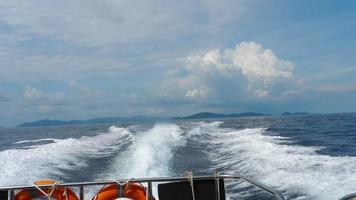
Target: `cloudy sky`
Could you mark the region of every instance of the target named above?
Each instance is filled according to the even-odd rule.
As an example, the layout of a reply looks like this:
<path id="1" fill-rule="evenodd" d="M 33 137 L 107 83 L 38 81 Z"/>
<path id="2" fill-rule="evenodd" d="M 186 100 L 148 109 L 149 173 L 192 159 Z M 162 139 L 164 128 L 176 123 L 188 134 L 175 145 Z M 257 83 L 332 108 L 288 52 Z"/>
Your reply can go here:
<path id="1" fill-rule="evenodd" d="M 158 116 L 180 116 L 202 111 L 227 113 L 251 111 L 275 114 L 286 111 L 329 112 L 351 112 L 356 110 L 356 2 L 351 0 L 331 1 L 231 0 L 161 0 L 140 0 L 136 1 L 108 0 L 99 1 L 95 0 L 76 1 L 72 0 L 34 0 L 30 1 L 16 0 L 1 0 L 0 8 L 0 126 L 12 126 L 25 121 L 32 121 L 45 118 L 56 119 L 85 119 L 94 117 L 147 115 Z"/>

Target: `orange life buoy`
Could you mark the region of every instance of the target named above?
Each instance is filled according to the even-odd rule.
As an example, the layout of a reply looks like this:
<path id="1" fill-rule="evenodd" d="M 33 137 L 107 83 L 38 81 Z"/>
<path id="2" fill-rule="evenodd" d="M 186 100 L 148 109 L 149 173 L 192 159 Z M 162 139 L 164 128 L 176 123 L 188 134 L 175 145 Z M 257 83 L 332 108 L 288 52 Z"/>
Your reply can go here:
<path id="1" fill-rule="evenodd" d="M 113 200 L 118 198 L 121 197 L 129 198 L 135 200 L 147 200 L 147 197 L 145 188 L 141 184 L 129 182 L 121 187 L 119 185 L 115 184 L 108 185 L 104 187 L 94 196 L 92 200 Z M 156 200 L 152 196 L 150 200 Z"/>
<path id="2" fill-rule="evenodd" d="M 62 187 L 59 187 L 55 188 L 51 196 L 53 199 L 60 200 L 79 200 L 75 193 L 71 190 L 72 189 Z M 14 200 L 30 200 L 41 197 L 46 197 L 43 193 L 36 189 L 24 189 L 15 195 L 15 196 Z M 39 180 L 41 181 L 37 181 L 33 184 L 39 185 L 37 186 L 44 185 L 49 185 L 54 184 L 57 182 L 53 180 Z M 48 194 L 51 192 L 51 189 L 43 189 L 44 192 Z"/>

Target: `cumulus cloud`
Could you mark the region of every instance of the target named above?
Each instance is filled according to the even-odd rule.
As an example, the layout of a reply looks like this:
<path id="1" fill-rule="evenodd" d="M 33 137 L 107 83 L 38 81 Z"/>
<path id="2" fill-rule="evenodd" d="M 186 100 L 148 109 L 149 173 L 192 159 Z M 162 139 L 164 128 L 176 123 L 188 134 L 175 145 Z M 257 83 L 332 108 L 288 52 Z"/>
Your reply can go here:
<path id="1" fill-rule="evenodd" d="M 29 113 L 34 114 L 51 114 L 58 113 L 70 107 L 70 101 L 69 97 L 62 92 L 46 92 L 31 86 L 29 85 L 25 87 L 23 94 L 23 96 L 25 101 L 23 105 L 18 105 L 16 109 L 14 110 L 13 114 Z"/>
<path id="2" fill-rule="evenodd" d="M 74 80 L 70 80 L 68 84 L 72 89 L 77 90 L 82 94 L 80 95 L 84 95 L 85 97 L 94 96 L 98 96 L 102 94 L 102 92 L 97 90 L 93 90 L 89 88 L 86 86 L 79 84 L 78 81 Z"/>
<path id="3" fill-rule="evenodd" d="M 58 91 L 51 92 L 45 91 L 29 85 L 24 88 L 23 96 L 25 101 L 24 105 L 19 106 L 27 109 L 34 113 L 43 114 L 53 114 L 67 112 L 76 112 L 73 110 L 88 109 L 93 110 L 91 105 L 94 101 L 95 103 L 97 99 L 89 98 L 87 97 L 92 97 L 103 94 L 100 91 L 92 90 L 85 86 L 81 85 L 78 81 L 73 80 L 66 83 L 69 85 L 64 85 L 64 89 L 72 88 L 72 90 L 65 93 Z M 19 113 L 21 110 L 24 111 L 24 109 L 18 109 Z"/>
<path id="4" fill-rule="evenodd" d="M 294 66 L 293 62 L 280 58 L 270 49 L 264 48 L 262 45 L 255 42 L 243 42 L 232 48 L 220 49 L 216 49 L 200 54 L 194 54 L 183 59 L 182 65 L 179 69 L 180 71 L 170 75 L 164 83 L 165 91 L 175 98 L 187 98 L 192 100 L 198 100 L 202 103 L 210 104 L 213 102 L 218 103 L 229 103 L 234 104 L 237 102 L 250 101 L 254 99 L 265 98 L 280 96 L 290 96 L 297 93 L 299 83 L 293 72 Z"/>
<path id="5" fill-rule="evenodd" d="M 39 104 L 44 104 L 42 103 L 57 105 L 62 105 L 66 104 L 66 95 L 61 92 L 46 93 L 38 89 L 31 86 L 26 86 L 24 93 L 24 97 L 25 99 Z"/>
<path id="6" fill-rule="evenodd" d="M 30 86 L 27 86 L 25 90 L 24 95 L 25 99 L 32 100 L 37 100 L 43 98 L 44 94 L 43 92 L 37 89 Z"/>
<path id="7" fill-rule="evenodd" d="M 242 71 L 240 72 L 249 79 L 249 81 L 261 80 L 265 82 L 272 81 L 276 79 L 290 78 L 292 75 L 292 71 L 295 65 L 290 61 L 283 60 L 277 57 L 272 50 L 263 48 L 263 46 L 254 42 L 242 42 L 233 49 L 225 49 L 225 55 L 227 58 L 232 60 L 232 66 Z"/>
<path id="8" fill-rule="evenodd" d="M 205 97 L 206 93 L 205 91 L 197 89 L 193 89 L 191 90 L 187 90 L 186 95 L 187 97 L 196 98 L 200 98 Z"/>
<path id="9" fill-rule="evenodd" d="M 258 91 L 265 91 L 262 96 L 266 96 L 268 87 L 276 81 L 292 78 L 294 65 L 291 61 L 287 61 L 280 58 L 271 50 L 263 48 L 263 46 L 254 42 L 243 42 L 236 45 L 235 49 L 228 49 L 220 50 L 218 49 L 210 51 L 202 55 L 195 55 L 191 56 L 186 59 L 188 65 L 187 69 L 195 73 L 217 73 L 227 75 L 231 75 L 242 74 L 248 81 L 248 88 Z M 261 96 L 261 92 L 257 92 L 258 96 Z"/>
<path id="10" fill-rule="evenodd" d="M 264 97 L 268 96 L 269 92 L 268 94 L 268 91 L 261 89 L 256 90 L 254 91 L 257 97 Z"/>

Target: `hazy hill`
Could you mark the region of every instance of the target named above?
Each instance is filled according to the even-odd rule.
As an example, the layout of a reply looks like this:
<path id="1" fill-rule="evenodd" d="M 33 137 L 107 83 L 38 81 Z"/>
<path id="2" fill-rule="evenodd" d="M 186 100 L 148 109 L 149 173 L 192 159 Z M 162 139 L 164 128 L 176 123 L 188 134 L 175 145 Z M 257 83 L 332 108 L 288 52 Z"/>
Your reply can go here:
<path id="1" fill-rule="evenodd" d="M 282 113 L 282 116 L 287 116 L 302 115 L 307 115 L 310 113 L 304 112 L 286 112 Z"/>
<path id="2" fill-rule="evenodd" d="M 194 114 L 190 116 L 180 117 L 173 117 L 172 119 L 176 120 L 183 119 L 199 119 L 216 118 L 224 118 L 241 117 L 245 117 L 262 116 L 268 116 L 270 115 L 260 113 L 248 112 L 241 113 L 223 114 L 214 113 L 206 112 L 202 112 L 200 113 Z"/>
<path id="3" fill-rule="evenodd" d="M 167 119 L 163 117 L 152 117 L 140 116 L 136 116 L 134 117 L 111 117 L 97 118 L 85 120 L 71 120 L 67 121 L 59 120 L 54 120 L 46 119 L 32 122 L 28 122 L 18 125 L 18 127 L 23 127 L 42 126 L 50 126 L 69 125 L 73 125 L 90 124 L 111 123 L 117 123 L 138 122 L 146 122 L 162 120 Z"/>

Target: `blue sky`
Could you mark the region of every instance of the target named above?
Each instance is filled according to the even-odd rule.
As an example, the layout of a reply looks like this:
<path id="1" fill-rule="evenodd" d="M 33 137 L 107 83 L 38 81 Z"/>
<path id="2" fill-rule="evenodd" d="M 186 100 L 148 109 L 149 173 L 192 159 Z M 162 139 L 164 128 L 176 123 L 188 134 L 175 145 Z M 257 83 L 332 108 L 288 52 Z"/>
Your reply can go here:
<path id="1" fill-rule="evenodd" d="M 94 117 L 147 115 L 158 116 L 180 116 L 202 111 L 227 113 L 251 111 L 275 114 L 285 111 L 332 112 L 356 112 L 356 2 L 351 0 L 333 1 L 281 1 L 231 0 L 153 1 L 149 0 L 129 1 L 112 0 L 98 1 L 91 0 L 85 1 L 38 1 L 6 0 L 0 2 L 0 107 L 1 115 L 0 126 L 12 126 L 25 121 L 32 121 L 45 118 L 58 119 L 85 119 Z"/>

